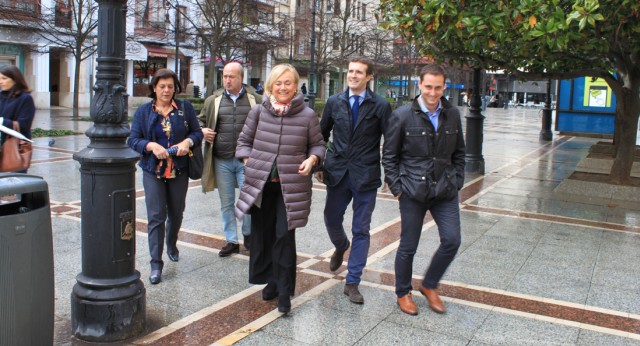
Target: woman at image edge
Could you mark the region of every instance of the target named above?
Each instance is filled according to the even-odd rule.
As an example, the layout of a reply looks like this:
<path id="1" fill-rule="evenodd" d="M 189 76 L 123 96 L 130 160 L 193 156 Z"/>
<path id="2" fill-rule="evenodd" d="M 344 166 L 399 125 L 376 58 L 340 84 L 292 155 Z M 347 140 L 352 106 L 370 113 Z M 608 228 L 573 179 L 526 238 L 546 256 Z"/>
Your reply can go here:
<path id="1" fill-rule="evenodd" d="M 31 140 L 31 128 L 35 113 L 35 105 L 32 97 L 29 92 L 29 88 L 25 80 L 23 75 L 17 67 L 12 65 L 7 65 L 0 68 L 0 124 L 8 128 L 17 130 Z M 6 135 L 2 134 L 2 144 L 4 142 Z M 26 173 L 26 170 L 19 173 Z"/>
<path id="2" fill-rule="evenodd" d="M 313 110 L 305 105 L 303 94 L 297 92 L 299 76 L 293 65 L 281 64 L 273 68 L 265 84 L 265 97 L 262 104 L 255 106 L 248 115 L 236 149 L 236 157 L 245 161 L 245 180 L 236 207 L 236 217 L 241 218 L 243 214 L 250 212 L 252 217 L 251 225 L 252 229 L 249 276 L 249 282 L 253 284 L 267 284 L 261 293 L 264 300 L 278 299 L 278 311 L 288 313 L 291 307 L 290 298 L 295 292 L 296 260 L 295 229 L 306 225 L 310 211 L 312 182 L 310 173 L 314 165 L 318 165 L 323 158 L 325 150 L 317 116 Z"/>
<path id="3" fill-rule="evenodd" d="M 177 75 L 172 71 L 167 69 L 160 69 L 155 73 L 149 86 L 151 101 L 139 107 L 134 114 L 128 145 L 142 155 L 138 165 L 142 168 L 148 223 L 148 239 L 151 258 L 151 271 L 149 279 L 152 284 L 160 283 L 163 266 L 162 256 L 166 231 L 167 257 L 176 263 L 179 259 L 179 252 L 176 245 L 182 221 L 188 185 L 188 156 L 190 147 L 201 142 L 203 136 L 193 106 L 187 101 L 175 100 L 175 95 L 180 92 L 181 88 Z M 175 151 L 171 154 L 168 149 Z"/>

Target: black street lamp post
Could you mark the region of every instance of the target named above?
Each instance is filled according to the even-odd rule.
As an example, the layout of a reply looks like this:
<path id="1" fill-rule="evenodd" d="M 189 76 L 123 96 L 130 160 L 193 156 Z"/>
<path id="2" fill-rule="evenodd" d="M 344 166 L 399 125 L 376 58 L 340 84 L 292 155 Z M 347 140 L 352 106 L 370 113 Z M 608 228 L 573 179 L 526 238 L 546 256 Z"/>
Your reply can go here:
<path id="1" fill-rule="evenodd" d="M 125 53 L 126 31 L 126 0 L 98 0 L 98 51 L 96 80 L 90 114 L 95 124 L 84 133 L 91 139 L 88 147 L 72 156 L 80 163 L 81 183 L 81 218 L 82 270 L 77 276 L 71 295 L 72 334 L 76 337 L 86 341 L 109 342 L 130 338 L 144 332 L 146 325 L 146 290 L 135 267 L 135 163 L 139 157 L 138 153 L 130 149 L 125 142 L 130 132 L 128 121 L 126 89 L 122 81 L 122 65 Z"/>
<path id="2" fill-rule="evenodd" d="M 400 58 L 399 71 L 400 76 L 399 87 L 397 97 L 397 107 L 399 107 L 403 105 L 403 93 L 404 71 L 404 47 L 402 47 L 399 52 L 399 60 Z"/>
<path id="3" fill-rule="evenodd" d="M 548 80 L 547 83 L 545 103 L 544 104 L 542 120 L 542 127 L 540 132 L 539 139 L 543 141 L 549 141 L 553 140 L 553 133 L 551 130 L 552 119 L 551 100 L 550 96 L 551 94 L 551 80 Z"/>
<path id="4" fill-rule="evenodd" d="M 485 174 L 485 162 L 482 154 L 483 134 L 483 123 L 484 117 L 481 111 L 481 68 L 475 68 L 473 78 L 473 87 L 474 91 L 472 96 L 469 113 L 466 117 L 466 151 L 465 158 L 466 162 L 465 171 L 471 173 Z"/>
<path id="5" fill-rule="evenodd" d="M 311 36 L 310 59 L 309 81 L 308 98 L 308 104 L 310 108 L 314 109 L 316 96 L 315 93 L 315 80 L 316 76 L 315 69 L 315 47 L 316 43 L 315 22 L 315 18 L 317 9 L 317 5 L 316 0 L 312 0 L 312 21 Z"/>
<path id="6" fill-rule="evenodd" d="M 174 71 L 180 78 L 179 64 L 180 60 L 179 59 L 179 52 L 180 42 L 179 38 L 180 30 L 180 23 L 179 21 L 180 17 L 179 6 L 179 1 L 176 0 L 175 5 L 175 60 L 175 67 Z"/>

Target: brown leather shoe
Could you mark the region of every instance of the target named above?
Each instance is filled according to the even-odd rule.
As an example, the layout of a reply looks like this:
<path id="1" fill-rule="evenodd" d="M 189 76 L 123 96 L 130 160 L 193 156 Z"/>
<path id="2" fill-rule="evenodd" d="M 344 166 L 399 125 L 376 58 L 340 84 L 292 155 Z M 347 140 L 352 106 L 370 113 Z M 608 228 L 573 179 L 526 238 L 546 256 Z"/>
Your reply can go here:
<path id="1" fill-rule="evenodd" d="M 226 244 L 219 252 L 219 257 L 227 257 L 233 254 L 238 254 L 239 252 L 239 245 L 234 243 L 226 243 Z"/>
<path id="2" fill-rule="evenodd" d="M 403 297 L 397 298 L 397 302 L 401 310 L 406 313 L 410 315 L 418 315 L 418 309 L 412 297 L 412 293 L 410 292 Z"/>
<path id="3" fill-rule="evenodd" d="M 431 289 L 427 288 L 422 284 L 419 289 L 422 294 L 427 298 L 430 308 L 434 311 L 441 314 L 446 312 L 446 308 L 440 298 L 438 293 L 436 289 Z"/>
<path id="4" fill-rule="evenodd" d="M 350 301 L 357 304 L 362 304 L 364 303 L 364 299 L 362 295 L 359 291 L 358 288 L 359 284 L 345 284 L 344 290 L 344 294 L 347 295 Z"/>
<path id="5" fill-rule="evenodd" d="M 334 252 L 331 257 L 330 261 L 329 268 L 332 272 L 338 270 L 342 264 L 344 253 L 348 250 L 350 246 L 350 242 L 348 241 L 347 247 L 343 250 L 341 251 L 337 249 Z"/>

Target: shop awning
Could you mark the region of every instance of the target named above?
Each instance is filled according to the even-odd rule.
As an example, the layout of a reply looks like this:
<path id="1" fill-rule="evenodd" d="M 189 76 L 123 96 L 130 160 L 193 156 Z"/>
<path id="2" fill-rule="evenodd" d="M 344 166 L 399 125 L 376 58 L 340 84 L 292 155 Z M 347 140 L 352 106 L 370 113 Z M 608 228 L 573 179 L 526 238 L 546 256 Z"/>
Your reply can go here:
<path id="1" fill-rule="evenodd" d="M 170 48 L 162 46 L 160 46 L 145 44 L 148 54 L 149 57 L 154 57 L 171 58 L 175 57 L 175 48 Z M 184 56 L 182 52 L 180 50 L 179 54 L 181 59 L 185 57 Z"/>
<path id="2" fill-rule="evenodd" d="M 144 61 L 147 60 L 148 52 L 144 45 L 135 41 L 127 40 L 126 44 L 125 57 L 126 60 L 140 60 Z"/>

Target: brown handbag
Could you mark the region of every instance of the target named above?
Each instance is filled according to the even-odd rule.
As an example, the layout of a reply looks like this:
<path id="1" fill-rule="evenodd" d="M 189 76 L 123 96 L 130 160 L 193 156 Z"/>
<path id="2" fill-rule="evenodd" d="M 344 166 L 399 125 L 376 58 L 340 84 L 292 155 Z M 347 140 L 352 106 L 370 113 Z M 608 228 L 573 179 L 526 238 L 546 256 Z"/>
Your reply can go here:
<path id="1" fill-rule="evenodd" d="M 30 142 L 24 141 L 12 136 L 9 136 L 2 145 L 2 150 L 0 154 L 0 172 L 8 172 L 27 170 L 30 166 L 32 154 L 32 146 Z M 18 131 L 19 127 L 18 123 L 14 121 L 14 129 Z"/>

